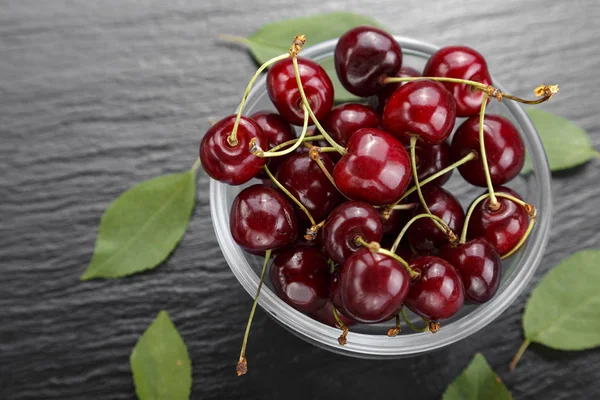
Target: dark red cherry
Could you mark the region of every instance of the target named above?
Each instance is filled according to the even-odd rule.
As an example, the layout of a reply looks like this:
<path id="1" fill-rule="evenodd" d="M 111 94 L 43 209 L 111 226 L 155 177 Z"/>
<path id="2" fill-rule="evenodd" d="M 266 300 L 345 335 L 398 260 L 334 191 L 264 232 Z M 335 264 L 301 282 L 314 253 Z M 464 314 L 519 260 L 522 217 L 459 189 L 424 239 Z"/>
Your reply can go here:
<path id="1" fill-rule="evenodd" d="M 232 131 L 236 117 L 235 114 L 222 119 L 213 125 L 205 134 L 200 144 L 199 153 L 202 165 L 207 174 L 214 179 L 232 185 L 240 185 L 255 177 L 265 164 L 265 159 L 256 156 L 249 151 L 249 141 L 255 137 L 260 148 L 268 148 L 268 142 L 260 126 L 252 119 L 242 116 L 236 133 L 238 142 L 236 146 L 231 146 L 227 139 Z"/>
<path id="2" fill-rule="evenodd" d="M 420 278 L 412 283 L 408 296 L 406 297 L 405 304 L 410 310 L 419 315 L 430 320 L 436 321 L 449 318 L 458 312 L 462 306 L 464 301 L 464 290 L 460 275 L 456 269 L 448 262 L 438 257 L 432 256 L 422 256 L 416 258 L 409 262 L 410 267 L 421 274 Z"/>
<path id="3" fill-rule="evenodd" d="M 467 231 L 468 240 L 481 237 L 485 239 L 493 246 L 500 256 L 502 256 L 514 248 L 522 238 L 528 226 L 528 216 L 526 210 L 521 205 L 517 204 L 506 198 L 497 197 L 499 204 L 499 209 L 493 210 L 490 206 L 490 202 L 489 198 L 479 203 L 475 208 L 470 219 Z M 500 187 L 495 189 L 498 192 L 504 192 L 520 199 L 519 195 L 508 188 Z"/>
<path id="4" fill-rule="evenodd" d="M 347 103 L 333 109 L 322 122 L 324 128 L 336 142 L 342 146 L 346 146 L 350 137 L 358 130 L 362 128 L 376 128 L 379 123 L 379 115 L 371 108 L 362 104 L 352 103 Z"/>
<path id="5" fill-rule="evenodd" d="M 431 56 L 426 65 L 423 72 L 423 76 L 430 77 L 445 77 L 476 81 L 490 86 L 492 82 L 487 66 L 486 62 L 482 55 L 473 49 L 465 46 L 448 46 L 440 49 Z M 444 82 L 444 86 L 452 93 L 456 104 L 456 113 L 458 117 L 469 117 L 479 113 L 483 96 L 481 91 L 473 90 L 469 85 L 456 83 Z"/>
<path id="6" fill-rule="evenodd" d="M 351 318 L 364 323 L 375 323 L 387 320 L 398 313 L 402 306 L 410 288 L 410 277 L 406 269 L 399 262 L 388 256 L 372 252 L 364 247 L 352 255 L 344 264 L 340 273 L 340 289 L 341 299 L 345 309 Z"/>
<path id="7" fill-rule="evenodd" d="M 369 99 L 369 104 L 376 109 L 378 113 L 383 113 L 384 108 L 386 103 L 389 98 L 398 88 L 407 83 L 408 82 L 399 82 L 395 83 L 386 84 L 384 89 L 378 93 L 376 96 Z M 399 72 L 396 76 L 399 77 L 417 77 L 422 76 L 420 72 L 413 68 L 408 66 L 402 66 Z"/>
<path id="8" fill-rule="evenodd" d="M 364 202 L 352 201 L 348 201 L 337 206 L 327 218 L 323 228 L 323 236 L 322 240 L 324 249 L 329 256 L 335 263 L 342 264 L 355 252 L 362 247 L 354 242 L 357 237 L 361 237 L 368 242 L 374 241 L 378 242 L 381 240 L 383 232 L 383 223 L 379 212 L 372 206 Z"/>
<path id="9" fill-rule="evenodd" d="M 396 76 L 402 65 L 402 52 L 400 46 L 390 34 L 378 28 L 367 26 L 359 26 L 348 31 L 340 37 L 335 49 L 334 58 L 337 74 L 343 86 L 353 95 L 364 97 L 376 94 L 384 88 L 382 81 L 385 77 Z"/>
<path id="10" fill-rule="evenodd" d="M 230 220 L 230 230 L 233 238 L 239 246 L 248 251 L 255 253 L 262 251 L 279 249 L 293 243 L 297 236 L 298 226 L 293 208 L 285 197 L 281 193 L 266 185 L 257 184 L 244 189 L 235 197 L 231 207 Z"/>
<path id="11" fill-rule="evenodd" d="M 267 77 L 267 90 L 270 98 L 280 114 L 292 124 L 302 126 L 304 121 L 303 102 L 298 88 L 291 57 L 276 63 L 270 68 Z M 323 119 L 332 108 L 334 100 L 334 91 L 332 82 L 324 69 L 317 63 L 308 59 L 298 58 L 298 67 L 304 91 L 313 112 L 319 121 Z M 309 118 L 309 125 L 313 124 L 312 119 Z"/>
<path id="12" fill-rule="evenodd" d="M 525 159 L 525 146 L 515 126 L 507 119 L 498 115 L 486 115 L 484 121 L 484 139 L 487 161 L 493 186 L 501 185 L 517 176 L 523 167 Z M 479 125 L 479 116 L 474 116 L 463 122 L 457 130 L 452 140 L 451 149 L 452 161 L 456 162 L 474 150 L 480 156 Z M 473 185 L 487 187 L 481 156 L 479 159 L 462 165 L 458 169 L 463 178 Z"/>
<path id="13" fill-rule="evenodd" d="M 429 144 L 435 144 L 444 141 L 451 133 L 455 123 L 456 115 L 456 107 L 452 96 L 441 83 L 429 80 L 422 80 L 407 83 L 394 92 L 388 100 L 383 112 L 382 121 L 385 131 L 405 140 L 412 135 L 417 136 L 420 141 Z"/>
<path id="14" fill-rule="evenodd" d="M 301 246 L 294 246 L 283 250 L 276 256 L 270 269 L 270 277 L 277 295 L 288 304 L 297 310 L 303 312 L 313 312 L 325 306 L 329 298 L 329 286 L 330 274 L 328 261 L 324 254 L 316 248 Z"/>
<path id="15" fill-rule="evenodd" d="M 309 314 L 314 319 L 324 324 L 328 325 L 332 327 L 339 327 L 337 322 L 333 314 L 332 302 L 327 302 L 324 307 Z M 343 323 L 348 327 L 353 325 L 357 323 L 356 321 L 346 316 L 338 309 L 338 316 Z"/>
<path id="16" fill-rule="evenodd" d="M 447 167 L 451 164 L 450 146 L 446 140 L 440 143 L 433 145 L 428 145 L 417 142 L 415 149 L 417 172 L 420 183 L 421 182 L 432 175 Z M 452 170 L 433 180 L 430 184 L 441 186 L 449 180 L 452 174 Z"/>
<path id="17" fill-rule="evenodd" d="M 450 228 L 455 234 L 459 235 L 462 230 L 465 218 L 465 214 L 459 201 L 448 191 L 438 186 L 432 186 L 429 184 L 422 188 L 423 196 L 432 214 L 441 218 Z M 448 243 L 448 235 L 443 231 L 429 218 L 421 218 L 413 223 L 409 228 L 407 234 L 409 243 L 415 251 L 421 254 L 434 254 L 444 245 Z M 420 202 L 413 215 L 421 214 L 426 212 Z"/>
<path id="18" fill-rule="evenodd" d="M 330 279 L 329 290 L 329 299 L 332 305 L 335 306 L 338 311 L 345 315 L 349 315 L 348 311 L 346 310 L 341 298 L 340 285 L 341 280 L 340 275 L 341 267 L 337 267 L 331 275 Z"/>
<path id="19" fill-rule="evenodd" d="M 403 145 L 390 134 L 373 128 L 363 128 L 356 132 L 348 141 L 347 152 L 335 166 L 333 175 L 337 186 L 345 195 L 352 199 L 363 201 L 373 205 L 383 205 L 390 204 L 399 199 L 405 191 L 411 180 L 410 158 Z"/>
<path id="20" fill-rule="evenodd" d="M 499 287 L 501 271 L 501 258 L 492 246 L 484 238 L 477 238 L 455 247 L 445 246 L 440 252 L 439 256 L 447 261 L 457 269 L 461 277 L 465 291 L 465 300 L 477 304 L 483 303 L 491 299 L 494 295 Z"/>
<path id="21" fill-rule="evenodd" d="M 317 223 L 325 219 L 333 209 L 337 205 L 342 202 L 343 198 L 326 176 L 315 161 L 311 159 L 307 153 L 294 153 L 287 157 L 278 168 L 276 176 L 277 180 L 287 189 L 305 206 Z M 298 216 L 302 225 L 307 227 L 311 225 L 304 212 L 294 204 Z M 333 170 L 333 164 L 329 158 L 321 157 L 324 166 L 331 173 Z"/>
<path id="22" fill-rule="evenodd" d="M 268 111 L 260 111 L 249 116 L 261 127 L 269 144 L 269 148 L 271 148 L 296 138 L 296 134 L 293 127 L 282 117 L 279 114 Z M 272 174 L 274 174 L 285 157 L 271 157 L 267 159 L 267 164 Z M 260 179 L 268 179 L 268 177 L 262 169 L 257 177 Z M 267 149 L 262 149 L 266 151 Z"/>

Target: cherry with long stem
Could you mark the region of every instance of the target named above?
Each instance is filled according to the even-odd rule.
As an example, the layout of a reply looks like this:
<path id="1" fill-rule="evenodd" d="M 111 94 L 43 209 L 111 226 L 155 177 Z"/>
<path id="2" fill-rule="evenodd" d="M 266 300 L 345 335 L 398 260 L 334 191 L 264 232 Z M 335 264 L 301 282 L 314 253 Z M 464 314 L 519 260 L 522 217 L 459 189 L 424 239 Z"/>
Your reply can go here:
<path id="1" fill-rule="evenodd" d="M 398 235 L 391 248 L 390 247 L 390 252 L 395 253 L 402 239 L 409 228 L 414 222 L 422 218 L 429 218 L 433 220 L 438 222 L 443 228 L 447 232 L 449 232 L 449 238 L 451 243 L 456 242 L 457 238 L 455 234 L 451 230 L 443 219 L 433 214 L 422 213 L 415 216 L 409 220 L 403 228 Z"/>
<path id="2" fill-rule="evenodd" d="M 240 376 L 246 373 L 248 369 L 245 354 L 247 343 L 248 338 L 253 317 L 255 312 L 259 297 L 266 273 L 267 268 L 271 253 L 271 250 L 267 250 L 265 253 L 265 259 L 262 270 L 259 283 L 249 317 L 246 328 L 243 340 L 239 359 L 236 368 L 237 375 Z"/>

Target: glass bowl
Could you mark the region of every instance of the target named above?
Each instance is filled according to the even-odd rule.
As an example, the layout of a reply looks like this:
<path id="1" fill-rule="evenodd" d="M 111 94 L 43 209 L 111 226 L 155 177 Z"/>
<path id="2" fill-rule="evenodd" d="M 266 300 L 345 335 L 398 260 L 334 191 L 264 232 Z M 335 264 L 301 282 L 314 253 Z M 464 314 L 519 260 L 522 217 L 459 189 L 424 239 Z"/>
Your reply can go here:
<path id="1" fill-rule="evenodd" d="M 427 333 L 414 333 L 404 325 L 401 334 L 394 338 L 386 337 L 387 328 L 393 326 L 393 321 L 374 325 L 359 325 L 351 327 L 346 346 L 340 346 L 337 340 L 340 335 L 340 330 L 323 324 L 297 311 L 282 301 L 271 289 L 270 282 L 266 282 L 260 295 L 259 304 L 274 320 L 299 337 L 327 350 L 346 355 L 367 358 L 400 358 L 428 352 L 444 347 L 465 338 L 486 326 L 501 314 L 522 292 L 538 267 L 548 240 L 552 209 L 551 177 L 543 145 L 534 127 L 522 107 L 517 103 L 507 100 L 500 102 L 492 100 L 487 109 L 488 113 L 500 114 L 510 119 L 520 131 L 533 166 L 532 172 L 524 176 L 519 176 L 506 185 L 518 191 L 525 200 L 537 207 L 537 223 L 526 243 L 515 255 L 504 261 L 501 284 L 494 298 L 480 306 L 466 306 L 453 318 L 443 321 L 440 330 L 435 334 Z M 250 296 L 254 297 L 257 289 L 263 259 L 246 253 L 234 242 L 229 229 L 229 213 L 233 198 L 245 187 L 227 185 L 211 179 L 210 188 L 210 202 L 213 225 L 221 249 L 233 273 Z M 422 70 L 429 56 L 437 50 L 436 46 L 401 36 L 395 36 L 402 49 L 404 57 L 403 64 Z M 466 209 L 471 201 L 485 190 L 467 184 L 455 171 L 446 186 L 460 201 Z M 250 114 L 259 110 L 274 109 L 268 97 L 264 75 L 256 83 L 248 98 L 245 114 Z M 319 61 L 332 57 L 337 40 L 333 39 L 302 50 L 301 56 Z M 418 324 L 419 318 L 409 313 L 409 318 Z M 496 87 L 504 91 L 501 85 L 494 81 Z"/>

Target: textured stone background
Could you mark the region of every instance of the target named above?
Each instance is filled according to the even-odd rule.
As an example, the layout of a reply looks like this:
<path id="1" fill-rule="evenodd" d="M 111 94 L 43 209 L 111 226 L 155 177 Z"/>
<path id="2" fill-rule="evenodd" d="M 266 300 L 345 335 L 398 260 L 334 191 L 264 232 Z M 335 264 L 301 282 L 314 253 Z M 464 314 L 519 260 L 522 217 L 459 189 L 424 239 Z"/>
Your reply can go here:
<path id="1" fill-rule="evenodd" d="M 484 54 L 495 77 L 518 94 L 526 94 L 536 83 L 561 83 L 561 94 L 545 108 L 571 119 L 589 131 L 596 148 L 600 148 L 600 96 L 595 95 L 600 67 L 600 3 L 589 1 L 416 1 L 306 0 L 296 7 L 291 0 L 219 1 L 166 1 L 156 0 L 66 1 L 0 1 L 0 310 L 0 399 L 135 399 L 127 358 L 138 337 L 163 307 L 169 311 L 189 347 L 194 366 L 193 399 L 241 398 L 272 399 L 343 398 L 404 398 L 437 399 L 476 351 L 482 351 L 517 399 L 599 399 L 600 351 L 560 352 L 533 345 L 513 374 L 505 370 L 521 339 L 520 319 L 526 293 L 493 323 L 469 338 L 441 351 L 417 358 L 391 361 L 358 360 L 335 355 L 312 346 L 288 333 L 259 311 L 251 334 L 250 375 L 237 379 L 233 371 L 251 302 L 226 265 L 213 234 L 208 205 L 208 177 L 199 174 L 198 204 L 185 238 L 168 262 L 155 271 L 127 279 L 81 283 L 77 280 L 89 262 L 100 216 L 112 199 L 135 183 L 159 174 L 187 169 L 194 161 L 200 136 L 208 127 L 207 119 L 234 110 L 255 64 L 244 52 L 215 41 L 219 32 L 246 36 L 265 23 L 290 16 L 345 9 L 370 15 L 395 32 L 441 45 L 459 43 L 475 47 Z M 570 252 L 600 245 L 598 159 L 580 168 L 554 176 L 555 214 L 549 247 L 534 281 Z"/>

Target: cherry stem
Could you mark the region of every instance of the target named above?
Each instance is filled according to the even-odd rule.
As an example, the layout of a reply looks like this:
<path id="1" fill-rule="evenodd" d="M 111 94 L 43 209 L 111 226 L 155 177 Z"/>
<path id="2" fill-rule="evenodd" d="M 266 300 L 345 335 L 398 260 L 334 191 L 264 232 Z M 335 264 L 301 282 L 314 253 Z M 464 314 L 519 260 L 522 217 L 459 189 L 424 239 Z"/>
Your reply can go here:
<path id="1" fill-rule="evenodd" d="M 332 309 L 333 315 L 337 323 L 339 328 L 343 331 L 339 338 L 338 339 L 338 343 L 342 346 L 344 346 L 347 342 L 347 335 L 349 331 L 348 327 L 345 325 L 339 316 L 336 308 L 332 303 Z"/>
<path id="2" fill-rule="evenodd" d="M 310 213 L 302 203 L 283 186 L 272 174 L 266 164 L 263 168 L 273 183 L 280 189 L 304 212 L 311 223 L 311 225 L 315 225 L 316 223 L 314 219 Z"/>
<path id="3" fill-rule="evenodd" d="M 519 361 L 526 350 L 531 343 L 530 339 L 525 339 L 527 340 L 524 340 L 511 362 L 509 366 L 509 372 L 512 372 L 516 367 Z"/>
<path id="4" fill-rule="evenodd" d="M 337 152 L 337 149 L 333 147 L 319 147 L 319 150 L 317 150 L 321 153 L 336 152 Z"/>
<path id="5" fill-rule="evenodd" d="M 493 209 L 498 209 L 499 205 L 498 201 L 495 195 L 493 185 L 491 179 L 487 158 L 484 140 L 484 123 L 485 113 L 487 102 L 488 97 L 485 92 L 483 95 L 481 107 L 480 111 L 479 132 L 480 151 L 484 172 L 489 194 L 490 200 L 490 207 Z"/>
<path id="6" fill-rule="evenodd" d="M 231 134 L 227 137 L 228 144 L 233 147 L 237 146 L 238 142 L 237 137 L 237 131 L 244 107 L 248 96 L 252 87 L 257 79 L 263 71 L 271 65 L 290 56 L 290 52 L 280 55 L 269 60 L 260 66 L 254 75 L 249 82 L 244 94 L 240 103 L 234 124 Z"/>
<path id="7" fill-rule="evenodd" d="M 326 220 L 322 220 L 319 224 L 314 224 L 309 228 L 307 230 L 304 236 L 305 241 L 306 240 L 313 240 L 317 237 L 319 229 L 322 228 Z"/>
<path id="8" fill-rule="evenodd" d="M 419 205 L 416 203 L 408 203 L 406 204 L 402 204 L 396 205 L 391 209 L 394 210 L 410 210 L 415 208 Z"/>
<path id="9" fill-rule="evenodd" d="M 400 263 L 406 269 L 410 276 L 413 281 L 420 277 L 420 273 L 419 273 L 412 269 L 409 265 L 403 258 L 391 251 L 382 248 L 378 242 L 367 242 L 362 236 L 358 236 L 353 240 L 357 244 L 366 247 L 372 252 L 381 254 L 392 258 Z"/>
<path id="10" fill-rule="evenodd" d="M 330 273 L 333 273 L 335 270 L 335 265 L 334 261 L 330 258 L 328 258 L 328 261 L 327 261 L 329 265 L 330 269 Z"/>
<path id="11" fill-rule="evenodd" d="M 331 145 L 333 147 L 341 154 L 345 154 L 346 150 L 341 146 L 337 143 L 331 137 L 324 129 L 314 114 L 311 108 L 305 93 L 303 87 L 298 66 L 297 57 L 292 57 L 294 71 L 298 88 L 304 105 L 307 109 L 314 123 L 319 131 L 323 136 Z"/>
<path id="12" fill-rule="evenodd" d="M 425 332 L 429 331 L 428 325 L 427 327 L 421 328 L 416 327 L 408 318 L 405 312 L 403 307 L 401 310 L 401 314 L 403 319 L 410 329 L 416 332 Z"/>
<path id="13" fill-rule="evenodd" d="M 265 259 L 261 274 L 259 283 L 252 307 L 247 324 L 243 340 L 240 356 L 236 367 L 237 375 L 240 376 L 247 372 L 247 361 L 245 355 L 246 347 L 252 321 L 256 308 L 261 289 L 263 284 L 268 264 L 269 259 L 271 254 L 271 250 L 266 250 L 265 255 Z"/>
<path id="14" fill-rule="evenodd" d="M 201 166 L 201 162 L 200 157 L 198 157 L 190 169 L 191 170 L 193 171 L 195 176 L 196 176 L 197 172 L 198 171 L 200 166 Z"/>
<path id="15" fill-rule="evenodd" d="M 558 85 L 540 85 L 534 89 L 534 93 L 538 99 L 534 100 L 530 100 L 524 99 L 502 92 L 498 89 L 490 85 L 486 85 L 480 82 L 455 78 L 439 77 L 388 77 L 383 80 L 383 84 L 387 84 L 401 82 L 407 82 L 427 79 L 442 82 L 465 84 L 482 91 L 489 97 L 493 97 L 500 101 L 505 98 L 522 103 L 533 105 L 542 103 L 548 100 L 559 91 Z"/>
<path id="16" fill-rule="evenodd" d="M 501 259 L 505 259 L 511 256 L 521 248 L 521 247 L 525 242 L 533 229 L 534 226 L 536 221 L 536 218 L 535 213 L 530 219 L 528 227 L 524 234 L 519 241 L 510 251 L 505 254 L 501 256 Z"/>
<path id="17" fill-rule="evenodd" d="M 477 205 L 484 200 L 491 196 L 489 193 L 485 193 L 473 201 L 469 208 L 465 217 L 463 228 L 459 242 L 460 245 L 466 243 L 467 231 L 471 217 Z M 536 212 L 535 208 L 531 205 L 509 194 L 501 192 L 497 192 L 496 195 L 498 197 L 505 198 L 525 208 L 525 209 L 532 219 L 535 219 Z M 531 230 L 528 228 L 529 232 Z"/>
<path id="18" fill-rule="evenodd" d="M 400 332 L 401 331 L 400 320 L 400 316 L 398 313 L 395 318 L 395 327 L 389 329 L 387 333 L 388 338 L 389 337 L 393 337 L 397 336 Z"/>
<path id="19" fill-rule="evenodd" d="M 309 156 L 312 160 L 316 162 L 319 167 L 325 175 L 335 189 L 347 199 L 350 200 L 345 194 L 340 191 L 335 182 L 333 177 L 327 169 L 320 158 L 319 154 L 323 148 L 318 147 L 316 146 L 312 146 L 309 151 Z"/>
<path id="20" fill-rule="evenodd" d="M 468 162 L 477 158 L 477 152 L 471 151 L 461 159 L 452 164 L 445 168 L 437 172 L 419 183 L 421 187 L 433 181 L 439 177 L 456 168 Z M 396 209 L 397 204 L 399 203 L 411 194 L 417 190 L 417 186 L 413 186 L 404 193 L 402 197 L 390 206 Z"/>
<path id="21" fill-rule="evenodd" d="M 298 139 L 294 139 L 287 141 L 280 144 L 270 149 L 269 148 L 269 152 L 274 152 L 286 147 L 297 143 Z M 316 135 L 318 136 L 307 136 L 302 139 L 303 143 L 312 141 L 321 140 L 325 138 L 321 135 Z"/>
<path id="22" fill-rule="evenodd" d="M 284 150 L 279 151 L 275 151 L 271 149 L 265 152 L 257 146 L 255 148 L 251 148 L 252 153 L 259 157 L 276 157 L 286 155 L 292 152 L 298 148 L 303 142 L 305 138 L 307 132 L 309 116 L 305 106 L 303 105 L 304 116 L 303 127 L 300 135 L 293 145 L 288 148 Z"/>
<path id="23" fill-rule="evenodd" d="M 444 220 L 437 216 L 432 214 L 423 213 L 415 216 L 410 220 L 407 223 L 399 233 L 390 250 L 393 253 L 395 253 L 403 237 L 411 225 L 416 221 L 422 218 L 429 218 L 437 222 L 441 225 L 443 230 L 448 234 L 450 242 L 455 242 L 457 238 L 456 236 L 448 226 Z"/>

